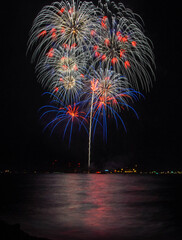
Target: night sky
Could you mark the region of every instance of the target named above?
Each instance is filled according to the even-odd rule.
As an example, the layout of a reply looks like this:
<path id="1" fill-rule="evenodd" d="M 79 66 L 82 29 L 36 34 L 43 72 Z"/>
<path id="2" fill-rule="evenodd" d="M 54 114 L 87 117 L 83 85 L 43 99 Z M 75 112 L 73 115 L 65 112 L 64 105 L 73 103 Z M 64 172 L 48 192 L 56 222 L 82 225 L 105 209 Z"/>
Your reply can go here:
<path id="1" fill-rule="evenodd" d="M 108 122 L 108 140 L 107 144 L 103 143 L 102 131 L 98 129 L 92 148 L 92 160 L 96 166 L 103 166 L 107 167 L 116 166 L 130 166 L 136 163 L 143 169 L 182 169 L 181 148 L 181 123 L 180 119 L 181 111 L 181 100 L 180 96 L 181 80 L 181 61 L 180 57 L 181 33 L 180 19 L 177 10 L 180 6 L 180 1 L 172 1 L 170 4 L 165 1 L 127 0 L 129 1 L 122 1 L 125 5 L 141 16 L 145 24 L 145 34 L 153 41 L 156 66 L 156 79 L 150 93 L 145 94 L 145 98 L 133 105 L 139 116 L 139 121 L 132 112 L 125 112 L 123 118 L 128 132 L 126 134 L 121 124 L 118 130 L 113 122 Z M 60 165 L 70 161 L 81 162 L 82 165 L 87 163 L 88 141 L 88 137 L 83 130 L 80 134 L 78 131 L 74 131 L 70 148 L 68 146 L 68 138 L 62 141 L 61 129 L 50 137 L 49 132 L 43 133 L 43 124 L 39 119 L 38 109 L 43 105 L 47 103 L 47 98 L 40 96 L 44 91 L 37 82 L 34 67 L 30 62 L 31 55 L 26 53 L 28 36 L 33 20 L 45 4 L 49 4 L 53 1 L 38 0 L 40 1 L 13 1 L 13 3 L 6 2 L 2 8 L 3 16 L 1 23 L 1 33 L 3 41 L 1 47 L 1 57 L 3 55 L 3 67 L 1 64 L 1 136 L 0 169 L 49 169 L 53 160 L 57 159 Z"/>

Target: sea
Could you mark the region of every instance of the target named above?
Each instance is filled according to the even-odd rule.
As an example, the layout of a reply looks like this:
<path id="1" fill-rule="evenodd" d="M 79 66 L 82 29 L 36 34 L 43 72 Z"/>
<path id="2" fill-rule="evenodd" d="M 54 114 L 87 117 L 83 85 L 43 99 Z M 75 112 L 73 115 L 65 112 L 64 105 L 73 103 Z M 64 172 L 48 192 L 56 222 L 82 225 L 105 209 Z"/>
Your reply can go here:
<path id="1" fill-rule="evenodd" d="M 0 219 L 10 224 L 15 224 L 19 223 L 23 231 L 31 235 L 38 237 L 43 237 L 52 240 L 97 240 L 95 239 L 116 240 L 182 240 L 182 175 L 149 175 L 95 174 L 73 174 L 49 173 L 47 174 L 22 174 L 0 175 Z"/>

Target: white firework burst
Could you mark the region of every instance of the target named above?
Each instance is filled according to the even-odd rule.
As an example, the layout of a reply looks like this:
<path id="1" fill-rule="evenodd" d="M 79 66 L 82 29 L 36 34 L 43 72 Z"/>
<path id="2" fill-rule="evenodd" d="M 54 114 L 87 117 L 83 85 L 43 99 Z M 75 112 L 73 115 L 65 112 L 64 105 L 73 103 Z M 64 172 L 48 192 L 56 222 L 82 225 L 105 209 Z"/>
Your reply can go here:
<path id="1" fill-rule="evenodd" d="M 63 100 L 67 103 L 71 103 L 77 99 L 79 99 L 80 93 L 83 87 L 84 83 L 84 67 L 86 67 L 85 53 L 80 53 L 77 51 L 68 51 L 61 47 L 59 49 L 51 48 L 46 56 L 41 58 L 40 62 L 36 66 L 36 70 L 38 73 L 38 77 L 39 81 L 43 87 L 47 90 L 51 92 L 56 96 Z"/>
<path id="2" fill-rule="evenodd" d="M 92 2 L 77 2 L 73 0 L 66 1 L 64 0 L 60 2 L 55 2 L 50 5 L 44 7 L 35 19 L 31 30 L 28 44 L 28 48 L 32 48 L 35 43 L 37 44 L 32 59 L 34 60 L 36 56 L 41 56 L 45 54 L 52 46 L 61 46 L 66 48 L 70 48 L 73 46 L 78 46 L 82 48 L 82 51 L 88 51 L 91 43 L 93 39 L 92 36 L 94 33 L 95 29 L 100 27 L 98 15 L 102 14 L 98 7 L 95 7 Z"/>
<path id="3" fill-rule="evenodd" d="M 130 10 L 125 8 L 121 3 L 118 9 L 118 14 L 110 16 L 111 17 L 104 16 L 101 21 L 102 30 L 99 35 L 97 44 L 93 46 L 93 52 L 95 59 L 94 61 L 96 65 L 98 61 L 102 61 L 103 67 L 107 66 L 112 67 L 114 71 L 126 76 L 128 80 L 137 90 L 142 89 L 149 91 L 152 83 L 152 76 L 154 76 L 153 67 L 155 67 L 154 60 L 154 56 L 152 50 L 152 45 L 150 41 L 144 34 L 141 26 L 137 20 L 136 21 L 135 14 Z"/>

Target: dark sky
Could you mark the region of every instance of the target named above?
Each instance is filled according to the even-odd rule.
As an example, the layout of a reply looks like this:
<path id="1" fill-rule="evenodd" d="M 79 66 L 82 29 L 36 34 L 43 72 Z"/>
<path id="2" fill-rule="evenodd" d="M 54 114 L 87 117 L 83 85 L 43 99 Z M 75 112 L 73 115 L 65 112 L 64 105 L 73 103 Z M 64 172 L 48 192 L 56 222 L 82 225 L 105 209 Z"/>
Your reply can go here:
<path id="1" fill-rule="evenodd" d="M 141 100 L 134 106 L 139 115 L 139 120 L 130 112 L 123 116 L 127 129 L 127 133 L 125 133 L 121 125 L 117 131 L 112 121 L 109 125 L 107 145 L 103 143 L 101 131 L 97 132 L 92 148 L 92 161 L 99 165 L 104 162 L 109 167 L 114 163 L 117 165 L 130 165 L 136 162 L 143 168 L 176 169 L 182 169 L 181 148 L 181 123 L 180 118 L 181 110 L 180 85 L 181 79 L 180 50 L 181 40 L 180 21 L 176 10 L 180 7 L 180 1 L 174 1 L 170 3 L 163 1 L 129 0 L 122 2 L 143 18 L 145 25 L 145 33 L 152 41 L 154 45 L 154 51 L 156 62 L 156 80 L 150 93 L 145 95 L 145 100 Z M 62 136 L 57 134 L 50 137 L 48 133 L 42 133 L 43 125 L 39 118 L 38 110 L 42 105 L 46 104 L 45 98 L 41 97 L 43 90 L 36 80 L 36 76 L 34 72 L 34 67 L 30 62 L 30 55 L 26 56 L 26 52 L 28 36 L 32 23 L 37 14 L 45 4 L 53 2 L 51 1 L 38 0 L 40 1 L 15 1 L 11 4 L 8 0 L 2 8 L 3 16 L 1 23 L 1 33 L 3 41 L 1 47 L 1 54 L 3 63 L 1 77 L 1 137 L 0 170 L 6 168 L 18 169 L 27 168 L 47 168 L 54 159 L 58 159 L 61 165 L 62 163 L 74 160 L 83 163 L 87 161 L 88 139 L 84 132 L 79 134 L 74 132 L 70 149 L 68 146 L 68 139 L 62 140 Z"/>

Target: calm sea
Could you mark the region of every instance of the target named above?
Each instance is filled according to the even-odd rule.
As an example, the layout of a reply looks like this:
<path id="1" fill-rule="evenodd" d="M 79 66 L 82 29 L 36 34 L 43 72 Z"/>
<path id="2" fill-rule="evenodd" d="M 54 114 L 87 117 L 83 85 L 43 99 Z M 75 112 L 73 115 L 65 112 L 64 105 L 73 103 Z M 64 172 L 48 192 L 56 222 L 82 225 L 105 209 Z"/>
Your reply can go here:
<path id="1" fill-rule="evenodd" d="M 103 239 L 134 240 L 138 239 L 147 240 L 175 240 L 182 239 L 182 199 L 181 195 L 182 189 L 182 176 L 177 175 L 167 176 L 152 176 L 105 174 L 36 174 L 28 175 L 20 175 L 0 176 L 1 191 L 0 200 L 0 219 L 12 224 L 16 223 L 20 223 L 21 229 L 30 234 L 35 236 L 48 238 L 54 240 Z"/>

